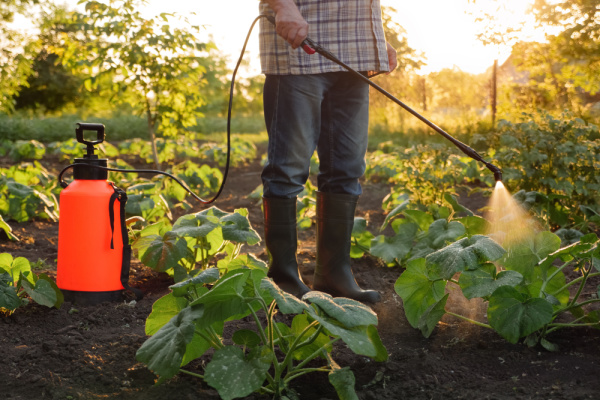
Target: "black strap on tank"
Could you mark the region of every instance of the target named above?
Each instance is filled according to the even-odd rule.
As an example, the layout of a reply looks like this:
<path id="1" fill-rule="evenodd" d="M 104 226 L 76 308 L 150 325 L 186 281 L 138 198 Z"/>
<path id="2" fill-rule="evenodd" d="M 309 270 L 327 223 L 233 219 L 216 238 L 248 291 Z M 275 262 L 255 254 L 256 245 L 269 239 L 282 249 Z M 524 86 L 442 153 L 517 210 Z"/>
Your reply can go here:
<path id="1" fill-rule="evenodd" d="M 120 204 L 120 214 L 121 232 L 123 247 L 123 251 L 121 271 L 120 281 L 124 288 L 134 294 L 137 302 L 143 298 L 143 293 L 139 289 L 129 286 L 130 263 L 132 250 L 129 241 L 125 218 L 125 209 L 127 200 L 127 196 L 126 192 L 115 185 L 111 183 L 114 191 L 109 200 L 109 215 L 111 230 L 111 249 L 114 249 L 114 203 L 118 200 Z"/>

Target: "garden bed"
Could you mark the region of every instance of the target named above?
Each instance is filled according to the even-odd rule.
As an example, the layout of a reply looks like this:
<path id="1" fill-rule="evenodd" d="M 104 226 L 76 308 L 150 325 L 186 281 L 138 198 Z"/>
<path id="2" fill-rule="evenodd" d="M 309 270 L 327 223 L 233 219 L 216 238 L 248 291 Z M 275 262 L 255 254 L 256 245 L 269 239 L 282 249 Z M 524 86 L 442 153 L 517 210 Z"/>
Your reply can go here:
<path id="1" fill-rule="evenodd" d="M 445 315 L 428 340 L 408 324 L 402 308 L 402 301 L 392 288 L 401 271 L 397 268 L 389 268 L 370 256 L 352 260 L 356 278 L 361 286 L 381 290 L 383 301 L 373 307 L 379 318 L 379 334 L 389 353 L 389 361 L 379 363 L 353 353 L 340 342 L 334 350 L 335 359 L 342 366 L 350 366 L 356 377 L 356 389 L 360 399 L 598 399 L 600 384 L 597 375 L 600 359 L 600 332 L 592 329 L 561 330 L 551 336 L 551 341 L 559 346 L 559 352 L 548 352 L 540 347 L 530 348 L 523 344 L 510 344 L 493 331 Z M 145 297 L 137 302 L 109 303 L 86 307 L 65 303 L 59 311 L 35 305 L 19 308 L 14 314 L 0 318 L 0 394 L 7 399 L 188 399 L 218 399 L 218 393 L 197 378 L 181 375 L 155 386 L 156 376 L 135 359 L 135 353 L 145 340 L 144 323 L 156 300 L 167 293 L 173 281 L 165 274 L 157 273 L 134 260 L 130 284 L 143 290 Z M 10 223 L 21 242 L 10 242 L 0 238 L 0 251 L 26 257 L 33 262 L 39 259 L 45 260 L 37 271 L 54 275 L 58 229 L 54 222 Z M 260 182 L 260 166 L 257 160 L 249 166 L 234 169 L 216 206 L 226 211 L 248 207 L 250 221 L 255 230 L 262 234 L 261 206 L 246 197 Z M 384 184 L 364 183 L 364 194 L 360 200 L 358 213 L 369 220 L 371 227 L 379 227 L 384 218 L 381 203 L 388 191 Z M 293 387 L 304 399 L 336 399 L 337 395 L 324 374 L 314 373 L 294 381 Z M 314 230 L 300 231 L 299 259 L 302 274 L 310 284 L 315 261 Z M 485 311 L 480 303 L 463 299 L 457 291 L 450 296 L 453 308 L 460 307 L 474 320 L 484 320 Z M 188 365 L 187 369 L 201 373 L 208 358 L 202 358 Z M 266 261 L 263 246 L 257 245 L 243 249 Z M 484 205 L 484 199 L 468 199 L 470 208 L 475 209 Z M 252 395 L 256 399 L 269 397 Z"/>

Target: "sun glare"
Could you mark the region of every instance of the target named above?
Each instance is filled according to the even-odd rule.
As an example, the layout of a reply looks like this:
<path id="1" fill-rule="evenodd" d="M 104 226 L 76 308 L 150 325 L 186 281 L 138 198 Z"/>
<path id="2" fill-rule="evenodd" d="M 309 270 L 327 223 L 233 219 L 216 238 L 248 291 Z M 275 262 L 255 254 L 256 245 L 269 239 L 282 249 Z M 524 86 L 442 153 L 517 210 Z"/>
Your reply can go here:
<path id="1" fill-rule="evenodd" d="M 485 216 L 490 223 L 487 234 L 500 244 L 506 248 L 521 242 L 525 239 L 533 236 L 538 227 L 535 221 L 512 197 L 501 181 L 498 181 L 491 197 L 488 209 Z"/>

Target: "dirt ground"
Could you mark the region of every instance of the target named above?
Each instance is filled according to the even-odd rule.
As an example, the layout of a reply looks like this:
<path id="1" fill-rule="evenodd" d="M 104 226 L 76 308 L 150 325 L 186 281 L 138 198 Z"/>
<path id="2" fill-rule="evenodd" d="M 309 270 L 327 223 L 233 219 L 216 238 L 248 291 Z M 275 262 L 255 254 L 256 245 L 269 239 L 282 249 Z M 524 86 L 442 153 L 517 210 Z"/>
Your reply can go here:
<path id="1" fill-rule="evenodd" d="M 428 340 L 406 322 L 400 298 L 393 291 L 393 285 L 402 270 L 386 267 L 368 256 L 352 261 L 355 274 L 360 286 L 381 290 L 383 301 L 373 307 L 379 318 L 379 333 L 389 353 L 389 361 L 379 363 L 354 354 L 342 344 L 335 346 L 333 358 L 342 366 L 350 366 L 356 377 L 356 389 L 360 399 L 421 399 L 425 400 L 480 399 L 572 399 L 600 399 L 600 380 L 598 374 L 600 359 L 600 332 L 589 329 L 559 331 L 549 339 L 560 346 L 560 352 L 551 353 L 541 348 L 529 348 L 522 344 L 511 345 L 492 331 L 446 316 Z M 106 303 L 95 306 L 81 306 L 65 303 L 60 310 L 31 305 L 20 309 L 12 315 L 0 317 L 0 398 L 25 400 L 46 399 L 219 399 L 218 393 L 199 380 L 188 376 L 178 376 L 163 384 L 155 385 L 156 377 L 135 359 L 135 352 L 145 340 L 144 323 L 155 301 L 169 292 L 168 286 L 174 282 L 166 275 L 154 272 L 133 260 L 130 284 L 144 291 L 145 297 L 140 302 Z M 54 274 L 57 251 L 58 224 L 35 221 L 10 224 L 21 241 L 15 244 L 0 238 L 0 251 L 26 257 L 31 261 L 46 260 L 46 273 Z M 233 169 L 226 187 L 216 206 L 228 212 L 244 206 L 249 209 L 252 226 L 262 235 L 262 219 L 260 206 L 246 197 L 260 182 L 260 167 L 257 160 L 251 166 Z M 385 218 L 380 203 L 389 190 L 383 184 L 363 182 L 364 193 L 359 203 L 358 215 L 367 217 L 374 232 Z M 333 399 L 338 398 L 325 375 L 316 373 L 294 382 L 293 387 L 303 399 Z M 302 231 L 299 258 L 302 276 L 310 284 L 315 261 L 314 231 Z M 449 302 L 450 308 L 461 309 L 475 319 L 484 320 L 485 311 L 480 303 L 470 302 L 453 293 Z M 472 208 L 484 206 L 485 198 L 467 198 L 462 201 Z M 266 254 L 260 244 L 244 250 L 266 260 Z M 190 370 L 202 373 L 202 367 L 208 359 L 200 359 L 190 364 Z M 269 397 L 251 394 L 248 399 L 265 399 Z"/>

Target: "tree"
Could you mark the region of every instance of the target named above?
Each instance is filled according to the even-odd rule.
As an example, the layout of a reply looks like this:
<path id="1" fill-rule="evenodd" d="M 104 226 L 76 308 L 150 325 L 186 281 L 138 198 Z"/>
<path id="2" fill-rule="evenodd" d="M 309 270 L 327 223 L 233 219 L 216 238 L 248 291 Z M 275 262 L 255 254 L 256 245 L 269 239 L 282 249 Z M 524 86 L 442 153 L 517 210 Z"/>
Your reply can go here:
<path id="1" fill-rule="evenodd" d="M 52 50 L 61 46 L 65 43 L 65 38 L 72 40 L 79 36 L 78 25 L 70 22 L 81 19 L 77 12 L 67 10 L 66 6 L 56 6 L 50 3 L 42 11 L 38 26 L 40 32 L 38 40 L 40 49 L 33 59 L 32 66 L 32 73 L 28 78 L 26 84 L 20 87 L 15 98 L 15 108 L 35 110 L 40 108 L 44 111 L 52 112 L 64 109 L 68 104 L 77 107 L 82 107 L 87 97 L 86 91 L 82 90 L 84 78 L 76 75 L 60 63 L 60 57 Z"/>
<path id="2" fill-rule="evenodd" d="M 404 28 L 392 19 L 397 11 L 394 7 L 382 7 L 382 19 L 386 41 L 397 50 L 398 68 L 390 75 L 380 75 L 376 78 L 377 84 L 407 103 L 417 104 L 423 98 L 421 79 L 414 72 L 425 64 L 425 57 L 408 45 L 407 33 Z M 380 123 L 391 129 L 401 129 L 406 116 L 396 105 L 382 96 L 375 95 L 370 97 L 371 114 L 375 123 Z"/>
<path id="3" fill-rule="evenodd" d="M 28 54 L 35 51 L 36 43 L 22 33 L 10 28 L 9 24 L 14 21 L 15 15 L 28 12 L 30 6 L 38 3 L 38 0 L 3 0 L 0 3 L 0 112 L 11 112 L 14 108 L 14 101 L 13 97 L 17 92 L 19 87 L 24 84 L 31 70 L 31 62 L 28 58 Z"/>
<path id="4" fill-rule="evenodd" d="M 559 2 L 544 0 L 535 0 L 533 12 L 540 26 L 549 26 L 556 27 L 560 30 L 559 34 L 548 36 L 549 41 L 556 49 L 559 54 L 569 60 L 561 72 L 573 85 L 593 94 L 600 92 L 600 0 L 564 0 Z"/>
<path id="5" fill-rule="evenodd" d="M 155 165 L 159 166 L 156 144 L 156 134 L 173 137 L 186 128 L 196 125 L 199 114 L 198 109 L 204 102 L 201 90 L 203 83 L 202 75 L 205 71 L 203 54 L 212 44 L 202 43 L 197 38 L 200 28 L 192 25 L 184 18 L 165 13 L 153 18 L 144 18 L 139 10 L 148 3 L 144 0 L 109 0 L 107 4 L 92 0 L 85 5 L 85 13 L 80 21 L 73 22 L 80 26 L 86 41 L 72 40 L 57 51 L 65 64 L 89 77 L 84 83 L 89 90 L 96 87 L 116 103 L 127 103 L 146 116 L 149 136 L 152 146 Z M 102 77 L 109 75 L 112 79 L 112 85 L 101 85 Z M 169 25 L 174 21 L 178 23 L 177 27 Z"/>

